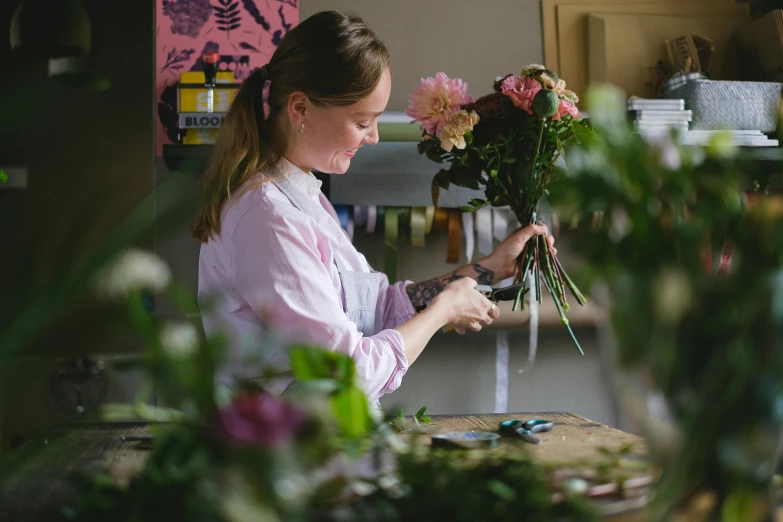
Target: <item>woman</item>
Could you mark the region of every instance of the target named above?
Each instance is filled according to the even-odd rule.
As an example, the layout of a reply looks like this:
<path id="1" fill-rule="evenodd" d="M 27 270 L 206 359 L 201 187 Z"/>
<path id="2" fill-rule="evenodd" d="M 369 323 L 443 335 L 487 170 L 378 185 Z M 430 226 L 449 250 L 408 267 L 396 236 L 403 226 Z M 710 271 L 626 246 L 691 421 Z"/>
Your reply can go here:
<path id="1" fill-rule="evenodd" d="M 514 274 L 514 263 L 526 241 L 534 235 L 547 233 L 544 226 L 530 226 L 509 237 L 488 257 L 443 276 L 420 283 L 405 281 L 390 286 L 385 275 L 374 271 L 344 233 L 312 170 L 339 175 L 345 173 L 360 147 L 378 143 L 377 119 L 387 106 L 391 85 L 388 51 L 359 17 L 331 11 L 317 13 L 286 34 L 268 64 L 255 71 L 243 82 L 219 133 L 212 161 L 205 174 L 205 199 L 194 225 L 194 234 L 202 243 L 199 264 L 199 298 L 203 301 L 217 293 L 224 298 L 214 311 L 204 313 L 204 325 L 208 334 L 227 327 L 232 353 L 221 377 L 253 377 L 253 370 L 242 366 L 237 349 L 244 344 L 252 350 L 268 317 L 280 335 L 352 355 L 361 384 L 371 401 L 398 388 L 409 365 L 415 361 L 435 332 L 449 324 L 459 332 L 478 331 L 500 314 L 495 305 L 474 289 L 476 283 L 491 284 Z M 286 368 L 287 353 L 264 346 L 263 364 Z M 292 381 L 283 379 L 269 387 L 274 392 L 282 392 Z"/>

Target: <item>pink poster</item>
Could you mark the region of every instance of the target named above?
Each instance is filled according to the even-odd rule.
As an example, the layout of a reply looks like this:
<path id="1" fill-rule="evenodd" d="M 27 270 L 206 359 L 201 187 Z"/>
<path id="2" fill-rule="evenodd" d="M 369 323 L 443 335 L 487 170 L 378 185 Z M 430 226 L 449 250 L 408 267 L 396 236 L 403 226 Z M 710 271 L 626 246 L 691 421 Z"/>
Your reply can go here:
<path id="1" fill-rule="evenodd" d="M 220 54 L 219 71 L 233 71 L 237 82 L 241 81 L 257 68 L 267 63 L 284 34 L 298 22 L 298 0 L 156 0 L 156 59 L 157 141 L 157 155 L 162 156 L 162 145 L 177 141 L 177 93 L 176 84 L 182 71 L 202 71 L 201 57 L 203 52 L 216 52 Z"/>

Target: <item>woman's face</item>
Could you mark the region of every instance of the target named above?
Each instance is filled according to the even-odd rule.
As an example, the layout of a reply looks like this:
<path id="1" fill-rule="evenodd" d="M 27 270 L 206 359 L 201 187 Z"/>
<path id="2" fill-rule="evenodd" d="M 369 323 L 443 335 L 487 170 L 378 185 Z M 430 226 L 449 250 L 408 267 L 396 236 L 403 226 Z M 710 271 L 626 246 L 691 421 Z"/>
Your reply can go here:
<path id="1" fill-rule="evenodd" d="M 343 174 L 348 170 L 351 160 L 363 144 L 375 145 L 378 141 L 377 119 L 386 107 L 390 96 L 391 84 L 390 70 L 387 68 L 383 73 L 376 87 L 367 97 L 352 105 L 340 107 L 317 107 L 308 102 L 304 117 L 304 131 L 296 137 L 299 144 L 296 164 L 306 172 L 313 170 L 333 174 Z"/>

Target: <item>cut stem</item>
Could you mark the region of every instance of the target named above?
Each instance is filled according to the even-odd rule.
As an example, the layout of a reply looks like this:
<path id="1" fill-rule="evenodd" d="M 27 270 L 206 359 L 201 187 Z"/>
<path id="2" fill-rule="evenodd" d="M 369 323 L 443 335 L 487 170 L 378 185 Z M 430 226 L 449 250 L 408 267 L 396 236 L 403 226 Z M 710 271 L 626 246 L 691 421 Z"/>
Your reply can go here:
<path id="1" fill-rule="evenodd" d="M 571 336 L 573 341 L 581 355 L 585 355 L 576 337 L 562 308 L 552 288 L 547 280 L 545 279 L 546 284 L 549 291 L 554 301 L 562 322 L 568 330 Z"/>

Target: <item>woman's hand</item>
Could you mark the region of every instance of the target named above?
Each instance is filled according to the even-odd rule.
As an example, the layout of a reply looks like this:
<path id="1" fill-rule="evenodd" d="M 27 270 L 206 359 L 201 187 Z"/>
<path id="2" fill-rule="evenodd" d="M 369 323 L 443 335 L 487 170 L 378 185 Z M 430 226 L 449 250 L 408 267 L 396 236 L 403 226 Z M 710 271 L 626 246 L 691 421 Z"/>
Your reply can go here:
<path id="1" fill-rule="evenodd" d="M 530 225 L 526 227 L 517 229 L 502 242 L 498 246 L 488 257 L 478 262 L 482 265 L 489 268 L 495 272 L 495 282 L 516 275 L 516 263 L 517 259 L 522 252 L 526 243 L 536 235 L 546 235 L 548 232 L 546 225 Z M 558 251 L 554 247 L 554 237 L 547 234 L 547 240 L 554 254 Z"/>
<path id="2" fill-rule="evenodd" d="M 493 320 L 499 316 L 499 309 L 482 294 L 475 289 L 477 282 L 473 279 L 464 277 L 447 284 L 443 290 L 433 300 L 430 307 L 438 309 L 443 315 L 443 324 L 453 326 L 459 334 L 464 334 L 466 330 L 479 331 L 485 326 L 491 324 Z"/>

